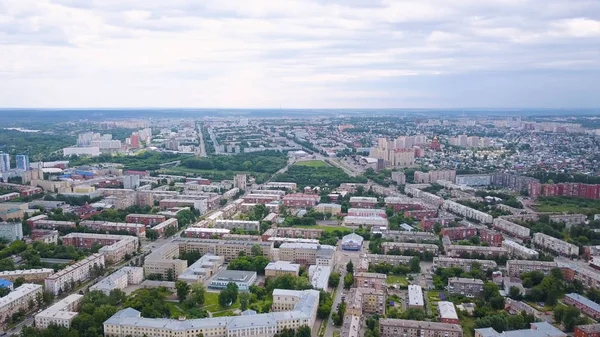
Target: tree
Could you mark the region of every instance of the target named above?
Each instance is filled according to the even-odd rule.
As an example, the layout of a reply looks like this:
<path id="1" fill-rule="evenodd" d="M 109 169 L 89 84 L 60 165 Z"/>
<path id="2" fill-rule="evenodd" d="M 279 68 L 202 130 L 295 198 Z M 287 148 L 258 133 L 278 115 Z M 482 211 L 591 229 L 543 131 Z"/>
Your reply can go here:
<path id="1" fill-rule="evenodd" d="M 309 326 L 305 325 L 299 327 L 296 333 L 296 337 L 311 337 L 311 329 Z"/>
<path id="2" fill-rule="evenodd" d="M 16 279 L 13 285 L 15 288 L 19 287 L 23 284 L 25 283 L 25 279 L 22 277 L 20 277 Z"/>
<path id="3" fill-rule="evenodd" d="M 337 288 L 339 284 L 341 276 L 340 273 L 336 272 L 332 272 L 329 277 L 328 284 L 329 286 L 333 288 Z"/>
<path id="4" fill-rule="evenodd" d="M 190 290 L 189 286 L 186 282 L 178 280 L 175 284 L 177 295 L 178 297 L 180 302 L 183 302 L 187 297 Z"/>
<path id="5" fill-rule="evenodd" d="M 171 268 L 170 267 L 167 271 L 167 281 L 174 281 L 175 276 L 174 274 L 174 270 Z"/>
<path id="6" fill-rule="evenodd" d="M 353 274 L 349 273 L 345 275 L 344 282 L 344 289 L 350 289 L 352 286 L 354 281 L 353 276 Z"/>
<path id="7" fill-rule="evenodd" d="M 353 262 L 351 261 L 349 261 L 346 266 L 346 269 L 348 273 L 353 273 L 354 269 Z"/>
<path id="8" fill-rule="evenodd" d="M 263 252 L 261 246 L 257 244 L 254 244 L 251 249 L 252 255 L 256 257 L 261 256 L 263 256 Z"/>
<path id="9" fill-rule="evenodd" d="M 486 282 L 483 287 L 483 294 L 482 294 L 484 299 L 490 299 L 499 295 L 499 287 L 495 284 L 490 282 Z"/>
<path id="10" fill-rule="evenodd" d="M 500 310 L 504 309 L 505 304 L 505 300 L 504 297 L 498 296 L 494 296 L 496 297 L 492 297 L 489 301 L 490 305 L 493 309 Z"/>
<path id="11" fill-rule="evenodd" d="M 205 295 L 206 291 L 203 285 L 201 284 L 194 284 L 191 288 L 191 297 L 197 305 L 202 306 L 205 302 Z"/>
<path id="12" fill-rule="evenodd" d="M 512 299 L 516 300 L 520 300 L 521 298 L 521 293 L 520 289 L 516 286 L 511 286 L 509 290 L 509 297 Z"/>
<path id="13" fill-rule="evenodd" d="M 227 307 L 231 305 L 237 301 L 238 295 L 239 290 L 237 284 L 230 282 L 220 293 L 218 298 L 220 306 Z"/>
<path id="14" fill-rule="evenodd" d="M 421 270 L 419 257 L 412 257 L 410 261 L 410 268 L 411 272 L 416 273 L 420 272 Z"/>
<path id="15" fill-rule="evenodd" d="M 243 311 L 247 310 L 249 302 L 250 296 L 248 292 L 243 292 L 239 294 L 239 297 L 241 309 Z"/>

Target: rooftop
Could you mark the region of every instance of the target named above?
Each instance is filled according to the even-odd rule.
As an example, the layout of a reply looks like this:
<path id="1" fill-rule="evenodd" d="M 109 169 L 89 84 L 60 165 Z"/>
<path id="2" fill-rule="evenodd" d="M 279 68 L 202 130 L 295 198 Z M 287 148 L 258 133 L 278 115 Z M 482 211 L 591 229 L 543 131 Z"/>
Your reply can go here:
<path id="1" fill-rule="evenodd" d="M 274 262 L 270 262 L 265 268 L 265 270 L 274 270 L 292 272 L 298 273 L 300 268 L 300 264 L 294 264 L 289 261 L 276 261 Z"/>
<path id="2" fill-rule="evenodd" d="M 584 305 L 592 309 L 597 312 L 600 312 L 600 304 L 597 303 L 592 301 L 587 298 L 576 293 L 569 293 L 571 294 L 566 294 L 566 297 L 571 299 Z"/>
<path id="3" fill-rule="evenodd" d="M 442 319 L 458 319 L 458 316 L 454 305 L 452 302 L 444 301 L 439 301 L 438 304 L 438 308 L 439 314 Z"/>
<path id="4" fill-rule="evenodd" d="M 213 281 L 221 281 L 242 282 L 246 282 L 256 275 L 256 272 L 249 271 L 233 270 L 223 270 L 217 273 L 213 279 Z"/>

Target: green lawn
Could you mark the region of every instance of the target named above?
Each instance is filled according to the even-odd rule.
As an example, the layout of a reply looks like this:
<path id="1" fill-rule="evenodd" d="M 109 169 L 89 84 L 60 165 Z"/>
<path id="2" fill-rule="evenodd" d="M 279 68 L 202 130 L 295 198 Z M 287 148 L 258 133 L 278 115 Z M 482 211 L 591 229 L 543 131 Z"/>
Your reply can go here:
<path id="1" fill-rule="evenodd" d="M 170 312 L 170 317 L 175 319 L 181 316 L 185 316 L 186 314 L 179 306 L 179 304 L 174 302 L 167 301 L 166 303 L 169 308 Z"/>
<path id="2" fill-rule="evenodd" d="M 473 317 L 467 316 L 465 315 L 460 317 L 460 324 L 463 330 L 463 336 L 466 337 L 474 337 L 475 320 Z"/>
<path id="3" fill-rule="evenodd" d="M 323 161 L 319 160 L 310 160 L 308 161 L 300 161 L 294 164 L 295 165 L 299 166 L 318 167 L 323 167 L 332 166 L 327 163 Z"/>
<path id="4" fill-rule="evenodd" d="M 324 226 L 316 225 L 314 226 L 293 226 L 296 228 L 303 228 L 318 229 L 322 229 L 323 231 L 332 232 L 336 230 L 338 230 L 345 231 L 343 230 L 351 231 L 351 229 L 347 227 L 341 226 Z"/>
<path id="5" fill-rule="evenodd" d="M 596 200 L 592 200 L 569 197 L 542 197 L 537 200 L 535 207 L 537 211 L 544 212 L 563 212 L 572 213 L 595 214 L 600 212 L 600 201 Z"/>
<path id="6" fill-rule="evenodd" d="M 393 275 L 387 275 L 386 283 L 389 284 L 398 284 L 402 286 L 408 286 L 409 284 L 405 276 Z"/>
<path id="7" fill-rule="evenodd" d="M 223 307 L 219 305 L 218 300 L 219 293 L 211 292 L 205 292 L 205 302 L 202 308 L 206 310 L 215 313 L 219 313 L 213 316 L 227 316 L 227 312 L 235 310 L 240 308 L 239 300 L 234 303 L 229 307 Z M 233 314 L 228 314 L 231 315 Z"/>

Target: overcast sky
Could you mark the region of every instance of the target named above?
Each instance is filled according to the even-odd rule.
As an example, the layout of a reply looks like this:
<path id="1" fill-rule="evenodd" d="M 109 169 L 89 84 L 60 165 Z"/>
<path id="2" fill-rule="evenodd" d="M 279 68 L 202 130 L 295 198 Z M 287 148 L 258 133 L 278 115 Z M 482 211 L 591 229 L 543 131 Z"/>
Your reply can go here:
<path id="1" fill-rule="evenodd" d="M 0 0 L 0 107 L 163 107 L 384 108 L 444 107 L 600 107 L 600 0 L 316 0 L 189 0 Z"/>

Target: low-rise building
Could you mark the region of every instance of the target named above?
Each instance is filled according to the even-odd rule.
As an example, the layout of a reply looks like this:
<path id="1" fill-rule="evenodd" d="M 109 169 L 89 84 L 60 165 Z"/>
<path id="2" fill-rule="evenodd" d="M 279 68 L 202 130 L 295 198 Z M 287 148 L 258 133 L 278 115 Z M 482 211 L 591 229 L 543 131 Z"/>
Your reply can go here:
<path id="1" fill-rule="evenodd" d="M 0 298 L 0 324 L 5 324 L 12 316 L 14 314 L 20 311 L 27 312 L 37 307 L 37 300 L 38 296 L 42 296 L 43 288 L 41 285 L 26 283 L 15 289 L 5 296 Z M 33 305 L 33 308 L 29 306 L 32 301 Z"/>
<path id="2" fill-rule="evenodd" d="M 218 272 L 224 261 L 223 257 L 207 253 L 191 265 L 181 274 L 176 278 L 189 284 L 204 283 L 211 277 Z"/>
<path id="3" fill-rule="evenodd" d="M 336 248 L 332 246 L 306 243 L 283 243 L 279 249 L 279 254 L 280 260 L 293 262 L 304 265 L 313 265 L 332 266 L 334 253 Z"/>
<path id="4" fill-rule="evenodd" d="M 93 274 L 95 268 L 103 268 L 105 264 L 105 256 L 101 253 L 97 253 L 75 263 L 47 277 L 44 282 L 46 291 L 49 291 L 56 295 L 61 293 L 71 288 L 72 285 L 90 278 Z"/>
<path id="5" fill-rule="evenodd" d="M 502 246 L 503 238 L 502 234 L 493 230 L 487 229 L 480 229 L 479 231 L 479 235 L 481 242 L 483 242 L 487 243 L 491 246 L 498 247 Z"/>
<path id="6" fill-rule="evenodd" d="M 455 307 L 453 303 L 448 301 L 438 301 L 438 311 L 440 320 L 442 323 L 455 324 L 459 324 L 459 319 Z"/>
<path id="7" fill-rule="evenodd" d="M 295 264 L 288 261 L 277 261 L 271 262 L 265 267 L 265 277 L 277 277 L 282 275 L 286 275 L 288 274 L 294 276 L 298 276 L 300 269 L 300 264 Z"/>
<path id="8" fill-rule="evenodd" d="M 452 240 L 465 240 L 477 236 L 477 227 L 450 227 L 446 228 L 443 228 L 440 235 L 447 236 Z"/>
<path id="9" fill-rule="evenodd" d="M 521 274 L 526 272 L 539 271 L 543 272 L 547 276 L 553 268 L 554 269 L 558 267 L 557 263 L 553 261 L 543 261 L 521 260 L 508 260 L 506 265 L 507 267 L 507 276 L 512 277 L 520 277 Z"/>
<path id="10" fill-rule="evenodd" d="M 360 257 L 365 258 L 368 264 L 379 264 L 384 263 L 389 264 L 393 266 L 405 265 L 409 264 L 413 256 L 391 255 L 369 254 L 365 254 Z M 368 265 L 367 268 L 368 270 Z"/>
<path id="11" fill-rule="evenodd" d="M 597 320 L 600 318 L 600 304 L 592 301 L 587 298 L 576 293 L 569 293 L 571 294 L 566 294 L 563 300 L 566 303 L 574 306 L 580 310 L 587 315 Z"/>
<path id="12" fill-rule="evenodd" d="M 54 269 L 50 268 L 42 268 L 38 269 L 18 270 L 8 271 L 4 271 L 0 272 L 0 278 L 8 280 L 14 283 L 17 279 L 22 278 L 26 282 L 34 283 L 35 282 L 41 282 L 47 277 L 54 273 Z"/>
<path id="13" fill-rule="evenodd" d="M 31 237 L 34 241 L 43 242 L 47 244 L 57 244 L 58 242 L 59 232 L 56 230 L 37 229 L 33 229 L 31 232 Z"/>
<path id="14" fill-rule="evenodd" d="M 478 279 L 464 278 L 454 277 L 448 279 L 448 293 L 454 295 L 462 295 L 468 297 L 477 297 L 481 295 L 483 291 L 483 287 L 484 283 L 482 280 Z"/>
<path id="15" fill-rule="evenodd" d="M 140 284 L 143 280 L 144 272 L 142 267 L 123 267 L 89 288 L 90 291 L 95 291 L 93 290 L 101 291 L 107 295 L 109 295 L 112 290 L 117 289 L 122 290 L 131 285 Z"/>
<path id="16" fill-rule="evenodd" d="M 127 256 L 136 252 L 139 246 L 139 240 L 137 237 L 125 235 L 114 235 L 87 233 L 71 233 L 62 237 L 63 245 L 90 249 L 97 244 L 103 246 L 99 249 L 99 253 L 104 254 L 106 263 L 115 263 L 123 260 Z"/>
<path id="17" fill-rule="evenodd" d="M 575 326 L 574 331 L 574 337 L 600 337 L 600 324 L 596 323 L 597 324 L 591 324 L 585 325 Z"/>
<path id="18" fill-rule="evenodd" d="M 345 216 L 343 221 L 345 226 L 352 227 L 370 227 L 375 226 L 388 227 L 388 219 L 377 216 L 366 217 L 362 216 Z"/>
<path id="19" fill-rule="evenodd" d="M 418 285 L 409 285 L 408 288 L 408 307 L 411 308 L 423 308 L 424 306 L 424 299 L 423 294 L 422 287 Z"/>
<path id="20" fill-rule="evenodd" d="M 314 194 L 292 193 L 294 194 L 289 194 L 285 195 L 282 199 L 283 204 L 287 207 L 296 208 L 301 208 L 314 207 L 319 203 L 320 199 L 320 195 Z"/>
<path id="21" fill-rule="evenodd" d="M 533 242 L 536 246 L 544 248 L 565 256 L 579 256 L 579 247 L 575 245 L 539 232 L 538 233 L 534 233 Z"/>
<path id="22" fill-rule="evenodd" d="M 438 240 L 437 236 L 433 233 L 427 232 L 409 231 L 401 230 L 403 231 L 385 229 L 381 231 L 382 237 L 384 239 L 392 240 L 396 242 L 411 242 L 434 241 Z"/>
<path id="23" fill-rule="evenodd" d="M 351 206 L 354 208 L 375 208 L 378 201 L 377 198 L 371 197 L 351 197 L 349 201 L 350 201 Z"/>
<path id="24" fill-rule="evenodd" d="M 250 286 L 256 282 L 257 277 L 257 273 L 252 271 L 226 270 L 220 270 L 211 280 L 208 286 L 209 288 L 218 289 L 222 289 L 226 288 L 229 283 L 235 283 L 240 291 L 248 291 Z"/>
<path id="25" fill-rule="evenodd" d="M 232 230 L 222 228 L 202 227 L 189 227 L 184 230 L 184 237 L 193 238 L 209 239 L 214 238 L 222 238 L 225 234 L 229 234 Z"/>
<path id="26" fill-rule="evenodd" d="M 362 208 L 349 208 L 347 214 L 348 216 L 363 217 L 378 217 L 387 218 L 387 216 L 386 211 L 382 209 Z"/>
<path id="27" fill-rule="evenodd" d="M 486 257 L 508 255 L 508 250 L 502 247 L 480 246 L 471 246 L 455 245 L 451 245 L 446 248 L 446 255 L 449 257 L 464 257 L 464 255 L 473 254 L 482 255 Z"/>
<path id="28" fill-rule="evenodd" d="M 485 271 L 497 268 L 497 263 L 492 260 L 485 260 L 471 259 L 459 258 L 445 257 L 439 256 L 441 257 L 434 257 L 433 262 L 434 268 L 444 268 L 457 267 L 469 273 L 472 267 L 475 263 L 482 267 L 480 268 Z"/>
<path id="29" fill-rule="evenodd" d="M 74 318 L 77 316 L 79 308 L 83 299 L 83 295 L 77 294 L 71 294 L 38 314 L 35 317 L 35 326 L 39 329 L 45 329 L 52 325 L 54 325 L 69 328 Z"/>
<path id="30" fill-rule="evenodd" d="M 497 218 L 493 220 L 493 228 L 497 229 L 507 234 L 521 239 L 528 240 L 530 237 L 530 229 L 528 228 L 502 218 Z"/>
<path id="31" fill-rule="evenodd" d="M 463 337 L 463 331 L 460 325 L 456 324 L 441 323 L 437 322 L 421 321 L 398 319 L 389 319 L 379 318 L 380 336 L 383 337 L 396 337 L 400 336 L 421 337 Z"/>
<path id="32" fill-rule="evenodd" d="M 537 337 L 565 337 L 568 335 L 555 327 L 551 324 L 547 322 L 538 322 L 534 323 L 531 323 L 531 329 L 527 329 L 507 331 L 500 333 L 492 328 L 485 328 L 475 329 L 475 337 L 524 337 L 528 336 Z"/>
<path id="33" fill-rule="evenodd" d="M 146 237 L 145 236 L 146 227 L 144 224 L 134 223 L 123 223 L 103 221 L 84 220 L 78 224 L 83 227 L 87 227 L 94 230 L 111 231 L 127 231 L 127 232 L 142 238 Z"/>
<path id="34" fill-rule="evenodd" d="M 144 258 L 144 274 L 147 278 L 150 275 L 155 275 L 160 277 L 160 279 L 167 280 L 183 273 L 187 268 L 187 261 L 178 259 L 179 255 L 179 244 L 175 243 L 168 243 L 163 246 L 155 250 Z"/>
<path id="35" fill-rule="evenodd" d="M 152 226 L 152 230 L 156 231 L 159 237 L 164 237 L 168 228 L 171 228 L 175 230 L 173 232 L 177 231 L 178 227 L 178 222 L 177 218 L 171 218 L 164 221 L 153 227 Z"/>
<path id="36" fill-rule="evenodd" d="M 422 252 L 420 253 L 426 252 L 430 252 L 437 256 L 439 251 L 439 247 L 437 245 L 429 244 L 414 243 L 394 242 L 385 242 L 381 244 L 381 246 L 384 254 L 388 254 L 392 251 L 406 252 L 407 251 Z M 401 255 L 410 255 L 408 254 L 398 254 Z"/>
<path id="37" fill-rule="evenodd" d="M 313 208 L 317 212 L 325 214 L 340 215 L 341 213 L 341 206 L 340 204 L 328 203 L 320 203 Z"/>
<path id="38" fill-rule="evenodd" d="M 147 226 L 154 226 L 166 220 L 166 218 L 164 215 L 154 214 L 128 214 L 126 217 L 125 221 L 128 223 L 141 223 Z"/>
<path id="39" fill-rule="evenodd" d="M 331 267 L 327 266 L 321 266 L 311 265 L 308 270 L 308 276 L 311 283 L 314 289 L 327 290 L 328 286 L 329 277 L 331 273 Z"/>
<path id="40" fill-rule="evenodd" d="M 214 227 L 217 228 L 233 229 L 237 228 L 242 229 L 246 231 L 258 231 L 260 228 L 260 221 L 234 220 L 216 220 L 214 223 Z"/>
<path id="41" fill-rule="evenodd" d="M 262 251 L 262 255 L 270 259 L 271 257 L 274 244 L 271 242 L 264 242 L 258 241 L 260 237 L 256 236 L 257 241 L 243 240 L 229 240 L 207 239 L 183 238 L 178 238 L 174 239 L 173 243 L 178 244 L 181 252 L 190 252 L 197 251 L 203 254 L 211 253 L 212 254 L 223 257 L 225 262 L 228 262 L 237 258 L 242 251 L 248 256 L 252 256 L 252 248 L 257 245 Z"/>
<path id="42" fill-rule="evenodd" d="M 369 288 L 379 290 L 384 290 L 386 287 L 387 274 L 364 272 L 356 272 L 354 275 L 354 279 L 356 287 Z"/>
<path id="43" fill-rule="evenodd" d="M 532 249 L 526 247 L 514 241 L 510 240 L 506 240 L 502 242 L 502 247 L 506 248 L 511 256 L 516 257 L 527 259 L 536 259 L 539 257 L 539 253 Z"/>
<path id="44" fill-rule="evenodd" d="M 442 205 L 442 208 L 449 211 L 463 216 L 467 218 L 475 220 L 485 224 L 492 223 L 494 218 L 489 214 L 474 209 L 469 207 L 450 200 L 445 200 Z"/>

